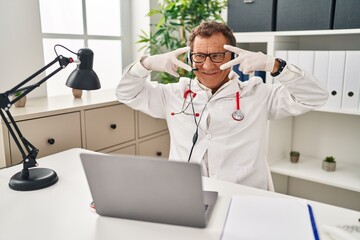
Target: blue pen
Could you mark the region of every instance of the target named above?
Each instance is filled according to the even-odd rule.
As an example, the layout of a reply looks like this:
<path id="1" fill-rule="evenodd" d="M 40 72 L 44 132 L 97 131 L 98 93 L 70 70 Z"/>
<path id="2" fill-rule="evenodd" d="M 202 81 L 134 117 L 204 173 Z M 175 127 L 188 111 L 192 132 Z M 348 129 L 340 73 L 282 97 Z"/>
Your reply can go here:
<path id="1" fill-rule="evenodd" d="M 314 235 L 315 240 L 320 240 L 317 229 L 314 216 L 313 213 L 312 208 L 308 203 L 308 206 L 310 217 L 312 227 Z"/>

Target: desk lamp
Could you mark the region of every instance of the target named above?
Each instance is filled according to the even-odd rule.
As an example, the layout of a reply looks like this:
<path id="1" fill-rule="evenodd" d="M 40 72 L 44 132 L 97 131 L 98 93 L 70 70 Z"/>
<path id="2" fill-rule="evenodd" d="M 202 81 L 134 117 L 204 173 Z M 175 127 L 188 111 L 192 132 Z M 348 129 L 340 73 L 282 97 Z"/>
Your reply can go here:
<path id="1" fill-rule="evenodd" d="M 36 159 L 39 150 L 34 146 L 23 136 L 14 119 L 9 111 L 12 105 L 46 81 L 54 75 L 66 67 L 70 63 L 76 62 L 78 63 L 77 67 L 70 75 L 67 80 L 66 85 L 71 88 L 86 90 L 95 90 L 100 88 L 100 82 L 97 75 L 93 70 L 93 54 L 92 50 L 85 48 L 81 49 L 76 53 L 61 45 L 54 45 L 54 50 L 57 56 L 54 60 L 17 85 L 11 89 L 3 93 L 0 93 L 0 114 L 2 118 L 22 156 L 23 170 L 12 176 L 9 182 L 9 187 L 14 190 L 23 191 L 28 191 L 40 189 L 48 187 L 54 184 L 58 181 L 58 177 L 55 171 L 45 168 L 32 168 L 38 166 Z M 58 68 L 41 80 L 34 84 L 26 86 L 24 85 L 51 66 L 57 62 L 61 65 Z M 77 55 L 77 61 L 57 54 L 56 47 L 62 47 L 74 54 Z M 18 92 L 21 93 L 12 100 L 8 98 Z M 7 119 L 7 117 L 10 121 L 10 124 Z"/>

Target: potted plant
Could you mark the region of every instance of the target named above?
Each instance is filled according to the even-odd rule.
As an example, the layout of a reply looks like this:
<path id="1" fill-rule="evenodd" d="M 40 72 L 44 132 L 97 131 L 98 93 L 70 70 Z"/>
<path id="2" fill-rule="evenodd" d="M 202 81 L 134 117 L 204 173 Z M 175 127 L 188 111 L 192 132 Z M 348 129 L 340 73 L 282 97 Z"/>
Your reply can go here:
<path id="1" fill-rule="evenodd" d="M 151 9 L 147 15 L 149 17 L 156 15 L 160 15 L 161 19 L 157 24 L 151 24 L 152 28 L 150 35 L 143 31 L 139 41 L 136 42 L 144 45 L 139 50 L 145 49 L 147 54 L 153 55 L 171 51 L 186 46 L 187 37 L 191 30 L 201 23 L 203 21 L 208 20 L 225 22 L 224 21 L 221 16 L 221 11 L 227 7 L 227 0 L 214 0 L 210 1 L 206 0 L 184 0 L 180 1 L 176 0 L 164 0 L 158 3 L 159 7 L 158 9 Z M 153 79 L 163 83 L 177 82 L 178 79 L 166 73 L 161 73 L 153 76 Z M 192 77 L 192 73 L 179 69 L 180 76 Z M 186 55 L 183 55 L 181 60 L 185 61 Z"/>
<path id="2" fill-rule="evenodd" d="M 299 161 L 300 153 L 297 151 L 291 151 L 290 154 L 290 159 L 291 163 L 297 163 Z"/>
<path id="3" fill-rule="evenodd" d="M 26 95 L 25 95 L 16 102 L 14 103 L 15 107 L 24 107 L 26 104 Z M 18 97 L 23 93 L 22 91 L 18 91 L 13 95 L 13 99 Z"/>
<path id="4" fill-rule="evenodd" d="M 335 171 L 336 167 L 336 162 L 334 157 L 332 156 L 327 156 L 322 162 L 322 169 L 326 171 Z"/>

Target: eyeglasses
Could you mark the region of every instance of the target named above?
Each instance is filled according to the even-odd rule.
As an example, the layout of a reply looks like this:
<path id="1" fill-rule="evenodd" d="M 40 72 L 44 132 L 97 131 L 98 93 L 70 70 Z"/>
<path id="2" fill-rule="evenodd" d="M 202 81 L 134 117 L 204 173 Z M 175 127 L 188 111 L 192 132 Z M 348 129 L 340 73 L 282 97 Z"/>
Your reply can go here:
<path id="1" fill-rule="evenodd" d="M 223 62 L 225 58 L 225 54 L 230 51 L 227 51 L 223 52 L 219 52 L 207 54 L 201 53 L 192 53 L 190 54 L 192 61 L 194 61 L 196 63 L 201 63 L 205 62 L 206 58 L 209 57 L 211 61 L 215 63 L 219 63 Z"/>

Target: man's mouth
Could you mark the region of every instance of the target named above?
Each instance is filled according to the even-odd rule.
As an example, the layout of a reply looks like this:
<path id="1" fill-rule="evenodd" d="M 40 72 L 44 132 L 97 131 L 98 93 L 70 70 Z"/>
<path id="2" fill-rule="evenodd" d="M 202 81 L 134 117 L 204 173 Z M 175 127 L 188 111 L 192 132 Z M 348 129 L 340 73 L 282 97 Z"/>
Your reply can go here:
<path id="1" fill-rule="evenodd" d="M 219 71 L 215 71 L 217 72 L 202 72 L 203 74 L 208 75 L 215 75 L 219 73 Z"/>

